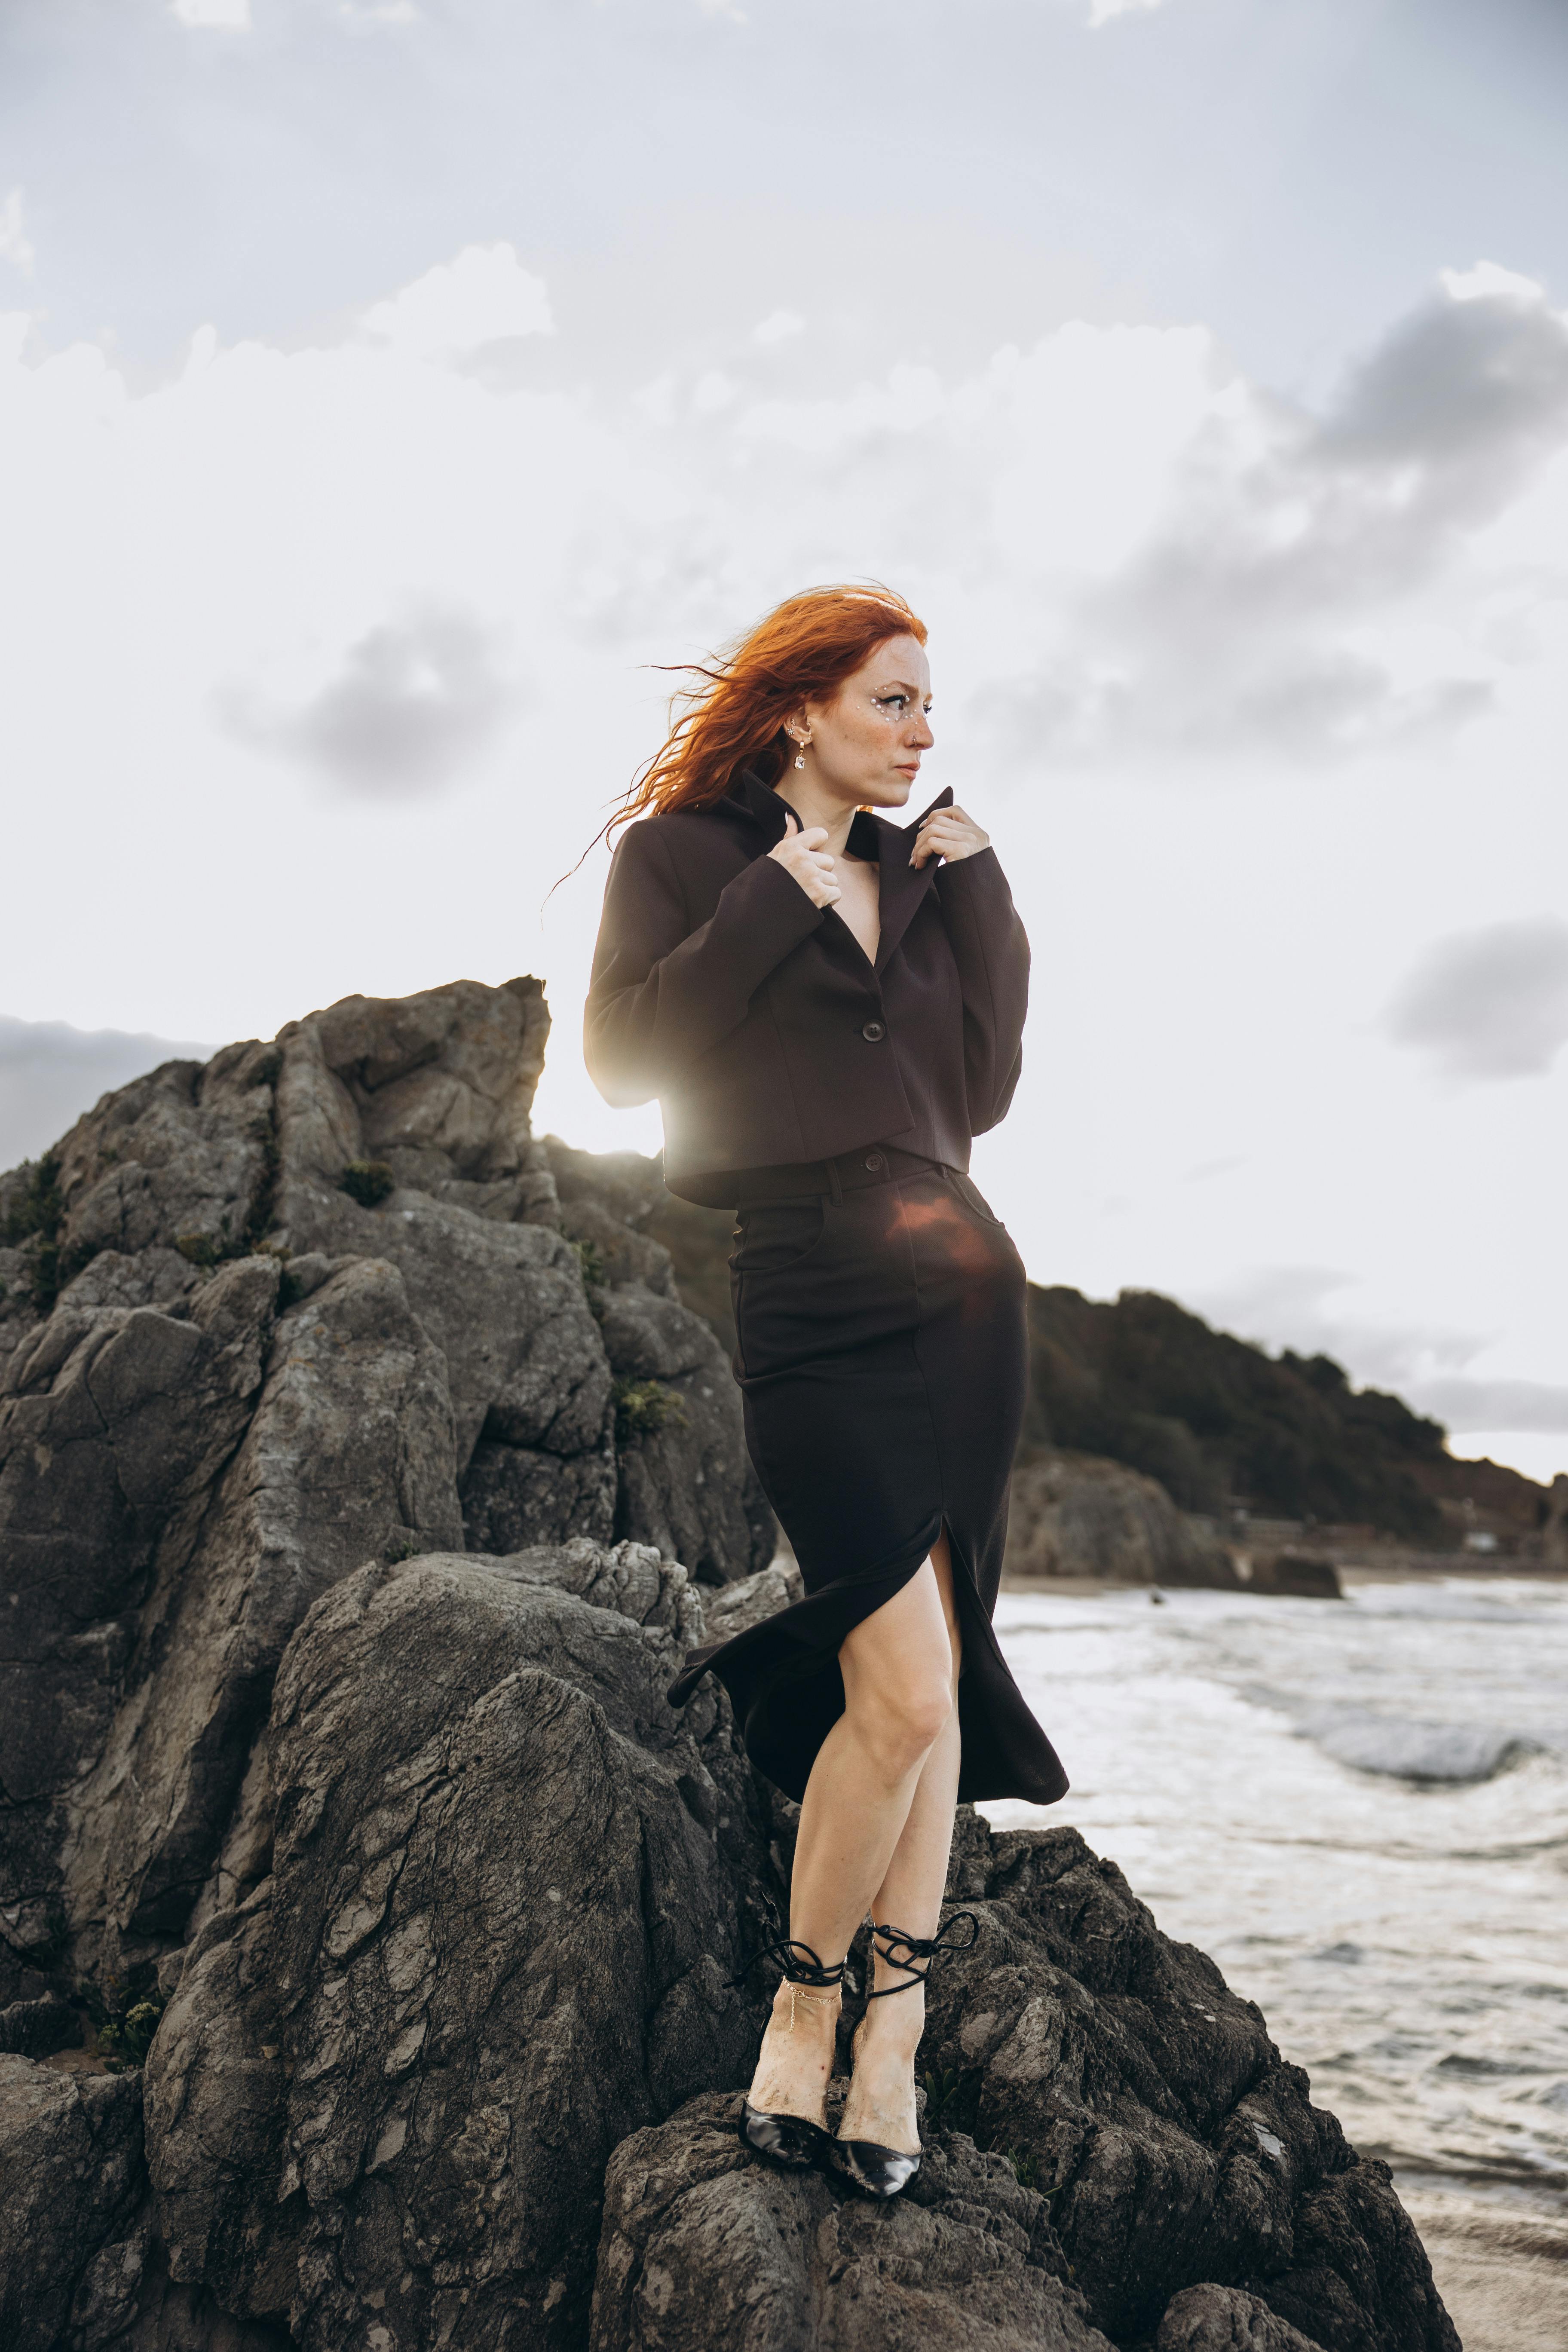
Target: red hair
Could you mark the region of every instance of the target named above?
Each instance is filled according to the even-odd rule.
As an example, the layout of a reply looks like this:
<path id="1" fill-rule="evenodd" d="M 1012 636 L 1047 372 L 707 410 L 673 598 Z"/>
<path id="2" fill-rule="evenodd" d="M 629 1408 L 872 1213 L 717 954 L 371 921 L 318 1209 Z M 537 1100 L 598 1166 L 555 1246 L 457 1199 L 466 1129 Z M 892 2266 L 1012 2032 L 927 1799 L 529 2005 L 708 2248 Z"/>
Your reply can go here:
<path id="1" fill-rule="evenodd" d="M 753 761 L 770 784 L 783 770 L 784 720 L 808 700 L 824 700 L 865 663 L 880 644 L 907 634 L 924 646 L 928 630 L 901 596 L 875 583 L 866 586 L 829 585 L 808 589 L 784 601 L 714 661 L 683 666 L 695 682 L 671 698 L 669 731 L 661 748 L 638 772 L 605 828 L 605 834 L 639 816 L 709 806 L 723 797 L 738 770 Z"/>

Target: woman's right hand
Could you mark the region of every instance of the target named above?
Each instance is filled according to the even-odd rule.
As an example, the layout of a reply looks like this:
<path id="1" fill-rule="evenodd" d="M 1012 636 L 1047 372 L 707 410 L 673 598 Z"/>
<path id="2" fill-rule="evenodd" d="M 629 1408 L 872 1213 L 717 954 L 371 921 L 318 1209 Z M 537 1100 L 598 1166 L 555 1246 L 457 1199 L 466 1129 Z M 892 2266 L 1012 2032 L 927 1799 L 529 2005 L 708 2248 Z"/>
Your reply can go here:
<path id="1" fill-rule="evenodd" d="M 836 881 L 835 859 L 824 850 L 828 835 L 826 828 L 818 826 L 788 833 L 767 855 L 784 868 L 817 908 L 831 907 L 843 895 Z"/>

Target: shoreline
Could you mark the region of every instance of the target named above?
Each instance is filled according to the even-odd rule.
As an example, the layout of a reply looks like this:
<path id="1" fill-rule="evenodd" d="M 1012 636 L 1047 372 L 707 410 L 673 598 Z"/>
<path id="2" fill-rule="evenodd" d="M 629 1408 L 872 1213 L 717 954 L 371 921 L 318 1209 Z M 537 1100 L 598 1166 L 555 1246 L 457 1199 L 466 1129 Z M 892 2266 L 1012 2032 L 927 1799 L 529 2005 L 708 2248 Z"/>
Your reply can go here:
<path id="1" fill-rule="evenodd" d="M 1510 2197 L 1500 2183 L 1490 2190 L 1468 2178 L 1451 2186 L 1441 2175 L 1394 2168 L 1394 2185 L 1426 2251 L 1436 2286 L 1467 2352 L 1560 2352 L 1568 2338 L 1568 2213 L 1560 2205 L 1555 2213 L 1528 2196 Z"/>
<path id="2" fill-rule="evenodd" d="M 1343 1585 L 1412 1582 L 1437 1582 L 1447 1580 L 1497 1581 L 1516 1580 L 1568 1584 L 1568 1568 L 1547 1562 L 1461 1558 L 1440 1561 L 1429 1557 L 1395 1563 L 1333 1559 L 1333 1564 Z M 1003 1572 L 1000 1591 L 1024 1597 L 1045 1594 L 1088 1598 L 1109 1592 L 1142 1591 L 1162 1595 L 1177 1591 L 1229 1591 L 1222 1586 L 1163 1585 L 1131 1578 L 1070 1576 L 1026 1576 Z M 1258 1592 L 1249 1597 L 1270 1600 L 1302 1597 Z M 1248 1597 L 1246 1586 L 1229 1593 L 1231 1598 Z"/>

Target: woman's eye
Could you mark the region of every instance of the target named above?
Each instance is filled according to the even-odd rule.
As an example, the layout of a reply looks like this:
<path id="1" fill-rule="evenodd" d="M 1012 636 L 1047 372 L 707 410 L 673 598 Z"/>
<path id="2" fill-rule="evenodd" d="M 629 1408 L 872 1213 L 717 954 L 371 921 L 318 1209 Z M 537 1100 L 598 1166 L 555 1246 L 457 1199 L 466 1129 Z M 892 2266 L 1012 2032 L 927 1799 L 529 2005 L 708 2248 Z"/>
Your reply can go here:
<path id="1" fill-rule="evenodd" d="M 908 698 L 901 694 L 895 694 L 879 698 L 880 707 L 887 708 L 899 707 L 900 709 L 907 705 Z"/>

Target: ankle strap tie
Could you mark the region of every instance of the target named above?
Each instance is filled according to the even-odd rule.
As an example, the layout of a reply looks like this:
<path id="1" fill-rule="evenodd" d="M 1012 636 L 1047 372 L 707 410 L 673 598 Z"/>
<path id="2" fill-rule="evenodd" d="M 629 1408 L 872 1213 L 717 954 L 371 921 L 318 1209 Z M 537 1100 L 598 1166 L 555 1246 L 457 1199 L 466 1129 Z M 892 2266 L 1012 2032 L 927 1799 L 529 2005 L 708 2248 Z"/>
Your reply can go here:
<path id="1" fill-rule="evenodd" d="M 906 1971 L 903 1981 L 873 1990 L 868 1996 L 868 2000 L 887 1997 L 924 1983 L 934 1958 L 969 1950 L 976 1941 L 981 1927 L 977 1916 L 965 1910 L 952 1913 L 932 1938 L 914 1937 L 893 1926 L 872 1923 L 874 1952 L 889 1966 Z M 966 1922 L 972 1932 L 961 1942 L 951 1941 L 951 1931 Z M 913 1964 L 924 1960 L 923 1969 Z"/>
<path id="2" fill-rule="evenodd" d="M 754 1967 L 766 1958 L 778 1958 L 784 1978 L 793 1985 L 818 1989 L 838 1989 L 841 1985 L 848 1957 L 834 1965 L 825 1965 L 814 1948 L 796 1939 L 783 1937 L 760 1948 L 751 1956 L 735 1977 L 729 1980 L 731 1989 L 738 1988 Z M 804 1961 L 795 1957 L 804 1953 Z"/>

